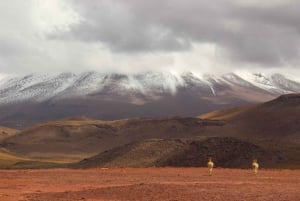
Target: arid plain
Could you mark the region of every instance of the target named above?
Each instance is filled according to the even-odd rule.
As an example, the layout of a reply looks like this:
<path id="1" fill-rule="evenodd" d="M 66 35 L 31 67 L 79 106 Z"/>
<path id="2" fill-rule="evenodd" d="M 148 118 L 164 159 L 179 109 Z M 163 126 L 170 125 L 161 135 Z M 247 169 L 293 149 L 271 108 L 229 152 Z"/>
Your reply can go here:
<path id="1" fill-rule="evenodd" d="M 170 168 L 139 168 L 87 169 L 83 170 L 63 169 L 35 170 L 0 170 L 0 201 L 50 201 L 54 200 L 65 201 L 89 200 L 90 201 L 134 200 L 139 201 L 166 201 L 185 200 L 194 201 L 198 200 L 233 201 L 241 200 L 248 201 L 274 201 L 295 201 L 300 200 L 300 170 L 260 170 L 258 174 L 254 175 L 250 169 L 229 169 L 215 168 L 213 176 L 209 176 L 207 168 Z"/>

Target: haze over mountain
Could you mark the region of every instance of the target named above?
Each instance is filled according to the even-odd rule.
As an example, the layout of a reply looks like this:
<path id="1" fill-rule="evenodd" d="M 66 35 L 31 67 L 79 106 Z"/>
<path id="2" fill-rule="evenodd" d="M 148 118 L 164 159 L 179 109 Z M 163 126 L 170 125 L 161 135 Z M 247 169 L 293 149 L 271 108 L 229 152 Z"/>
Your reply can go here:
<path id="1" fill-rule="evenodd" d="M 166 72 L 162 73 L 156 72 L 151 72 L 136 74 L 106 74 L 93 72 L 85 73 L 35 74 L 24 76 L 2 76 L 0 83 L 0 119 L 3 125 L 22 128 L 42 121 L 51 120 L 73 116 L 88 116 L 100 119 L 115 119 L 135 117 L 155 117 L 179 115 L 184 116 L 194 116 L 217 109 L 236 106 L 248 103 L 255 103 L 267 101 L 283 94 L 300 92 L 300 82 L 281 74 L 243 73 L 233 73 L 221 75 L 204 74 L 200 75 L 190 72 L 180 74 Z"/>

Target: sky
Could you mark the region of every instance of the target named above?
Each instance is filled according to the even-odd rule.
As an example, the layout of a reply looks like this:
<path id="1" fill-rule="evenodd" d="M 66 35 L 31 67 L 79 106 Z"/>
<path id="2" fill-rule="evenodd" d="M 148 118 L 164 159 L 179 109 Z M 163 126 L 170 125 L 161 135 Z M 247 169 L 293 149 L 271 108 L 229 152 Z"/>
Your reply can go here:
<path id="1" fill-rule="evenodd" d="M 211 1 L 201 0 L 59 0 L 0 0 L 0 74 L 22 74 L 40 72 L 71 72 L 94 71 L 114 73 L 138 73 L 146 71 L 170 71 L 183 72 L 187 71 L 207 73 L 222 73 L 240 71 L 246 71 L 284 73 L 300 76 L 300 0 L 217 0 Z"/>

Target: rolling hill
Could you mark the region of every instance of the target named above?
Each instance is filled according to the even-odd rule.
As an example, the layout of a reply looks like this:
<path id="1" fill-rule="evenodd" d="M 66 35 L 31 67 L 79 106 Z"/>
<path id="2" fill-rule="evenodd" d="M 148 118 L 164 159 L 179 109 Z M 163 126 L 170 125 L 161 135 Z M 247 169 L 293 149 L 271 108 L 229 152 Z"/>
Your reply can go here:
<path id="1" fill-rule="evenodd" d="M 199 116 L 198 118 L 219 122 L 223 122 L 222 126 L 208 126 L 199 134 L 198 138 L 170 140 L 148 140 L 136 143 L 132 143 L 99 154 L 91 158 L 86 159 L 73 166 L 77 167 L 121 167 L 128 166 L 132 167 L 165 166 L 205 166 L 207 161 L 208 155 L 214 157 L 217 164 L 221 167 L 238 167 L 243 168 L 248 167 L 252 158 L 258 158 L 265 168 L 300 168 L 300 129 L 299 125 L 300 113 L 300 94 L 292 94 L 282 96 L 266 103 L 235 108 L 213 112 Z M 231 137 L 215 137 L 206 139 L 206 136 L 215 136 L 233 136 Z M 205 139 L 199 140 L 199 136 Z"/>
<path id="2" fill-rule="evenodd" d="M 0 141 L 1 141 L 6 138 L 10 137 L 18 133 L 18 130 L 6 127 L 0 126 Z"/>
<path id="3" fill-rule="evenodd" d="M 263 138 L 278 139 L 286 141 L 300 142 L 300 94 L 291 94 L 287 95 L 283 95 L 271 101 L 262 104 L 258 104 L 253 106 L 241 107 L 224 110 L 213 112 L 199 116 L 199 118 L 204 119 L 222 120 L 227 122 L 225 126 L 221 129 L 225 132 L 229 132 L 234 136 L 242 136 L 254 138 Z"/>
<path id="4" fill-rule="evenodd" d="M 43 123 L 27 129 L 23 130 L 19 134 L 6 139 L 0 144 L 2 147 L 16 154 L 33 158 L 43 158 L 47 159 L 58 158 L 80 159 L 84 157 L 91 156 L 103 151 L 129 143 L 152 138 L 175 138 L 192 137 L 200 135 L 205 132 L 206 127 L 212 126 L 217 127 L 223 126 L 224 123 L 219 121 L 203 120 L 196 118 L 191 118 L 171 117 L 173 118 L 149 119 L 128 119 L 113 121 L 108 121 L 96 120 L 85 118 L 73 118 Z"/>
<path id="5" fill-rule="evenodd" d="M 93 157 L 83 160 L 78 163 L 72 165 L 71 167 L 81 168 L 104 167 L 163 167 L 167 166 L 180 167 L 206 167 L 208 157 L 213 157 L 216 167 L 235 168 L 249 168 L 253 158 L 257 158 L 262 166 L 265 168 L 274 168 L 283 167 L 283 165 L 300 168 L 300 161 L 290 161 L 285 158 L 283 153 L 259 146 L 255 144 L 234 138 L 226 137 L 211 137 L 213 138 L 193 139 L 177 139 L 171 140 L 155 139 L 142 141 L 125 145 L 99 154 Z"/>
<path id="6" fill-rule="evenodd" d="M 20 162 L 25 161 L 26 159 L 3 151 L 0 151 L 0 168 L 4 168 L 12 166 L 17 163 Z"/>
<path id="7" fill-rule="evenodd" d="M 86 157 L 85 162 L 91 162 L 88 158 L 96 156 L 90 160 L 100 165 L 119 166 L 127 165 L 132 166 L 149 166 L 153 165 L 188 166 L 200 165 L 199 161 L 188 160 L 188 155 L 197 158 L 206 158 L 209 152 L 216 156 L 219 164 L 225 167 L 229 167 L 225 160 L 230 159 L 230 163 L 240 167 L 245 167 L 246 163 L 252 156 L 258 154 L 257 157 L 261 157 L 267 167 L 299 167 L 297 161 L 300 161 L 300 151 L 299 147 L 300 141 L 300 94 L 291 94 L 281 96 L 276 99 L 265 103 L 217 111 L 191 118 L 176 117 L 164 118 L 141 118 L 110 121 L 97 120 L 84 117 L 76 117 L 42 123 L 22 131 L 17 134 L 5 139 L 0 143 L 0 147 L 14 154 L 34 160 L 72 162 L 79 161 Z M 241 159 L 233 153 L 241 153 Z M 209 138 L 207 142 L 199 140 Z M 210 141 L 211 137 L 218 137 Z M 225 150 L 227 154 L 221 155 Z"/>

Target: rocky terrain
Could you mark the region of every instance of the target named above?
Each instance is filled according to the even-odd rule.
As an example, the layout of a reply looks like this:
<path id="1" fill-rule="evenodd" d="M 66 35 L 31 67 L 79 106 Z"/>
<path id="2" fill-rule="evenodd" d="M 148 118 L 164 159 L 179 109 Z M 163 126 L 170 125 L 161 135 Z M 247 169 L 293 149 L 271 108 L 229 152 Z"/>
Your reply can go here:
<path id="1" fill-rule="evenodd" d="M 182 167 L 206 167 L 208 157 L 213 157 L 216 167 L 239 168 L 248 168 L 252 159 L 257 158 L 265 168 L 271 168 L 278 167 L 278 164 L 283 164 L 288 162 L 291 166 L 298 163 L 297 161 L 293 164 L 289 161 L 285 160 L 280 152 L 275 152 L 251 143 L 228 137 L 213 137 L 213 138 L 193 140 L 148 140 L 123 146 L 107 151 L 88 159 L 85 159 L 71 166 L 74 167 L 80 168 L 103 167 Z"/>

